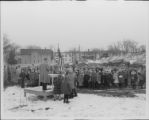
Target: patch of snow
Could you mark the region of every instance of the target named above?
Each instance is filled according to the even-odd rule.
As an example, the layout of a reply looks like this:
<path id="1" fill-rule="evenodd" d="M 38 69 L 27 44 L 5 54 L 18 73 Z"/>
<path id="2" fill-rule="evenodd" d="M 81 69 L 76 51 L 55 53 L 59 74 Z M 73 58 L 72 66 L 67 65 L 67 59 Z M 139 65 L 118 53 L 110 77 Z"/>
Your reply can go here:
<path id="1" fill-rule="evenodd" d="M 23 89 L 19 87 L 8 87 L 4 92 L 4 102 L 5 100 L 4 106 L 4 110 L 5 114 L 3 115 L 5 119 L 6 118 L 11 117 L 9 118 L 16 117 L 28 117 L 26 116 L 33 117 L 83 117 L 132 117 L 138 117 L 145 116 L 145 102 L 146 104 L 145 98 L 145 94 L 135 94 L 138 96 L 134 98 L 127 98 L 111 97 L 107 97 L 99 96 L 92 94 L 78 94 L 78 97 L 73 98 L 75 99 L 70 99 L 70 103 L 68 104 L 64 104 L 63 101 L 55 101 L 54 102 L 52 98 L 45 101 L 41 100 L 34 95 L 28 94 L 28 101 L 24 96 Z M 18 106 L 21 105 L 25 105 L 21 107 Z"/>

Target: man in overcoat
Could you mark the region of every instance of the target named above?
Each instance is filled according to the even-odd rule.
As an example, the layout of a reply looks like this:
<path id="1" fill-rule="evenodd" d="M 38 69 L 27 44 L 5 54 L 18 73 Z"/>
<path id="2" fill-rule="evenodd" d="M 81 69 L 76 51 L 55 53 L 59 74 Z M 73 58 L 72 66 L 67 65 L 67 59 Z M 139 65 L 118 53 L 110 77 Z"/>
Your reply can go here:
<path id="1" fill-rule="evenodd" d="M 44 58 L 44 63 L 41 64 L 39 68 L 40 72 L 40 81 L 42 84 L 42 88 L 43 90 L 47 90 L 47 84 L 49 80 L 49 77 L 48 76 L 50 68 L 47 61 L 47 58 Z"/>
<path id="2" fill-rule="evenodd" d="M 72 98 L 76 96 L 77 96 L 77 94 L 75 82 L 77 78 L 75 73 L 71 67 L 69 68 L 68 69 L 69 73 L 68 71 L 69 82 L 71 89 L 71 93 L 70 98 Z"/>

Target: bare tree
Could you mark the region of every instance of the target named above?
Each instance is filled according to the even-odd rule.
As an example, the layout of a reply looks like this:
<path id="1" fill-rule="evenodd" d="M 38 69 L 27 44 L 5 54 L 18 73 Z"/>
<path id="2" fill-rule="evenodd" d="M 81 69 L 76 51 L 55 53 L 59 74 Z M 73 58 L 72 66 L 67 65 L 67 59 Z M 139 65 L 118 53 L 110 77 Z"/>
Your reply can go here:
<path id="1" fill-rule="evenodd" d="M 8 38 L 7 34 L 4 34 L 3 39 L 3 46 L 4 54 L 6 54 L 10 51 L 12 47 L 12 43 L 11 43 L 9 38 Z"/>
<path id="2" fill-rule="evenodd" d="M 13 63 L 16 63 L 16 60 L 15 62 L 13 61 L 14 59 L 12 58 L 15 58 L 17 51 L 20 47 L 14 43 L 13 44 L 7 34 L 4 34 L 3 37 L 3 43 L 4 57 L 4 61 L 9 64 L 10 64 L 10 59 L 12 64 Z"/>
<path id="3" fill-rule="evenodd" d="M 134 53 L 138 51 L 138 43 L 137 42 L 132 40 L 126 39 L 127 40 L 119 41 L 117 42 L 112 45 L 109 45 L 108 47 L 108 51 L 107 49 L 108 53 L 115 55 L 121 54 L 125 54 L 130 53 L 128 52 Z M 144 49 L 144 47 L 143 45 L 142 48 L 139 49 Z"/>

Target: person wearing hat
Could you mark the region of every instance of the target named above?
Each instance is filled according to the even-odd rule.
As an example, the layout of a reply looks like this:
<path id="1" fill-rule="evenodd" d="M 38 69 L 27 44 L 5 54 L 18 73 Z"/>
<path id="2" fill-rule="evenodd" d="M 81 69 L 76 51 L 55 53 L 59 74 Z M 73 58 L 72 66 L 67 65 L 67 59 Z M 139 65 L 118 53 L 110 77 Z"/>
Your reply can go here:
<path id="1" fill-rule="evenodd" d="M 48 80 L 49 79 L 48 74 L 50 70 L 50 68 L 47 61 L 47 58 L 44 58 L 44 62 L 41 64 L 39 68 L 40 72 L 40 81 L 42 84 L 42 88 L 43 90 L 47 90 L 47 86 Z"/>

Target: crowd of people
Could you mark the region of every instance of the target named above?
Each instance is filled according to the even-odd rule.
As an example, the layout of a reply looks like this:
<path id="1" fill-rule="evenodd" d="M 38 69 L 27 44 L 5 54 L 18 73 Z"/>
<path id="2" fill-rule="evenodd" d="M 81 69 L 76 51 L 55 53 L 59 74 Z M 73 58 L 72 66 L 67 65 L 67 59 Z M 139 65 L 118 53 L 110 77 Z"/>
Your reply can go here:
<path id="1" fill-rule="evenodd" d="M 48 84 L 52 85 L 52 81 L 49 75 L 48 75 L 50 72 L 58 74 L 58 77 L 54 78 L 53 84 L 54 86 L 53 92 L 54 94 L 54 100 L 60 100 L 64 98 L 64 103 L 69 103 L 69 98 L 72 98 L 77 96 L 77 89 L 85 88 L 90 89 L 98 89 L 123 88 L 131 88 L 135 89 L 139 88 L 141 89 L 145 88 L 146 80 L 146 72 L 145 67 L 142 66 L 138 68 L 120 67 L 110 69 L 110 67 L 105 67 L 87 68 L 89 67 L 83 68 L 75 68 L 72 66 L 68 66 L 62 70 L 56 69 L 58 70 L 51 70 L 47 63 L 45 63 L 37 67 L 32 67 L 22 68 L 20 71 L 18 67 L 16 67 L 16 73 L 18 82 L 21 86 L 22 88 L 30 86 L 31 87 L 37 86 L 41 85 L 43 90 L 47 90 L 47 86 Z M 8 80 L 11 75 L 10 71 L 8 69 Z M 62 96 L 63 94 L 64 96 L 63 98 Z"/>
<path id="2" fill-rule="evenodd" d="M 4 83 L 7 82 L 13 82 L 13 83 L 21 85 L 21 87 L 23 87 L 24 89 L 25 85 L 28 86 L 38 86 L 39 78 L 39 71 L 38 67 L 22 67 L 18 65 L 19 66 L 10 66 L 4 67 Z"/>
<path id="3" fill-rule="evenodd" d="M 86 68 L 77 70 L 78 86 L 79 87 L 81 88 L 82 87 L 94 89 L 102 89 L 119 88 L 123 88 L 130 87 L 134 89 L 139 88 L 145 88 L 146 76 L 145 68 L 144 67 L 136 68 L 124 68 L 119 67 L 121 68 L 115 68 L 108 70 L 110 69 L 104 68 Z"/>

